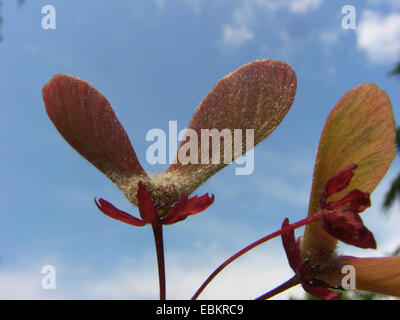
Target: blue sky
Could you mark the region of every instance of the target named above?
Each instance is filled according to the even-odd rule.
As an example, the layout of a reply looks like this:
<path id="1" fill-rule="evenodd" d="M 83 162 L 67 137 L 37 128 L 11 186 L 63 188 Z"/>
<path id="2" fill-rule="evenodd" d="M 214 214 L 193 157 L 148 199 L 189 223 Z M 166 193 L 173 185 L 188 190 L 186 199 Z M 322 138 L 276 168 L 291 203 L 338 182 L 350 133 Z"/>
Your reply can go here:
<path id="1" fill-rule="evenodd" d="M 290 64 L 297 74 L 298 88 L 294 104 L 285 119 L 272 135 L 255 148 L 255 171 L 250 176 L 234 176 L 234 166 L 226 167 L 197 190 L 198 195 L 208 192 L 216 195 L 215 203 L 207 211 L 165 229 L 168 298 L 188 299 L 212 271 L 226 258 L 249 243 L 278 228 L 285 216 L 295 221 L 306 215 L 315 155 L 321 131 L 327 115 L 344 92 L 362 83 L 373 82 L 385 90 L 391 98 L 396 119 L 400 119 L 400 80 L 386 76 L 400 56 L 400 5 L 394 1 L 261 0 L 235 1 L 182 0 L 94 1 L 28 0 L 20 8 L 15 1 L 5 0 L 1 9 L 4 21 L 1 30 L 3 40 L 0 44 L 0 99 L 2 114 L 0 125 L 2 179 L 0 185 L 0 298 L 93 299 L 156 299 L 158 293 L 154 245 L 150 227 L 134 228 L 109 218 L 100 213 L 92 201 L 95 196 L 107 199 L 123 210 L 136 214 L 138 209 L 132 207 L 116 187 L 69 146 L 58 133 L 44 111 L 40 88 L 56 73 L 66 73 L 89 81 L 109 99 L 131 140 L 140 161 L 146 170 L 154 172 L 165 170 L 167 166 L 153 166 L 146 163 L 146 150 L 151 143 L 145 140 L 147 131 L 154 128 L 168 129 L 168 121 L 177 121 L 179 130 L 187 126 L 197 106 L 219 79 L 243 64 L 259 59 L 280 59 Z M 229 298 L 252 299 L 292 276 L 278 239 L 261 247 L 228 268 L 202 296 L 210 299 Z M 397 159 L 373 196 L 373 206 L 362 215 L 365 223 L 376 235 L 379 251 L 356 249 L 340 244 L 340 252 L 362 256 L 378 256 L 394 250 L 399 244 L 400 216 L 396 205 L 387 216 L 381 214 L 383 195 L 400 168 Z M 57 271 L 57 290 L 41 289 L 41 267 L 53 264 Z M 344 30 L 341 26 L 341 7 L 351 3 L 356 9 L 356 30 Z M 41 29 L 42 7 L 49 4 L 56 8 L 56 30 Z M 277 298 L 302 294 L 297 288 Z"/>

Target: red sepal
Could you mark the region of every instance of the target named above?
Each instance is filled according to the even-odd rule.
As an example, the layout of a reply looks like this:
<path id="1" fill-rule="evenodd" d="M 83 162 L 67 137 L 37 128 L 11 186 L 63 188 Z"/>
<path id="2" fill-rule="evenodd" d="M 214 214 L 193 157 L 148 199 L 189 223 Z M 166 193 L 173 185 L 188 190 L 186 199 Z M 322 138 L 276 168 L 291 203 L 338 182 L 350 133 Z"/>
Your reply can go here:
<path id="1" fill-rule="evenodd" d="M 138 204 L 139 212 L 141 217 L 145 223 L 152 223 L 158 216 L 157 211 L 152 202 L 149 192 L 148 192 L 145 184 L 141 181 L 138 184 L 138 190 L 137 194 L 138 198 Z"/>
<path id="2" fill-rule="evenodd" d="M 365 193 L 356 189 L 351 191 L 341 199 L 337 201 L 326 203 L 326 209 L 331 210 L 336 210 L 344 212 L 348 212 L 359 213 L 363 211 L 371 205 L 369 193 Z"/>
<path id="3" fill-rule="evenodd" d="M 321 208 L 325 208 L 326 206 L 326 200 L 333 194 L 338 192 L 342 190 L 348 186 L 353 176 L 353 170 L 357 169 L 357 164 L 351 164 L 344 169 L 340 171 L 335 174 L 327 181 L 325 185 L 324 190 L 321 195 Z"/>
<path id="4" fill-rule="evenodd" d="M 294 230 L 291 230 L 291 231 L 283 233 L 281 236 L 283 247 L 284 247 L 289 264 L 293 271 L 297 273 L 301 266 L 303 262 L 303 260 L 300 249 L 298 247 L 295 240 L 295 235 Z M 282 229 L 288 226 L 289 226 L 289 219 L 287 218 L 286 217 L 282 225 Z"/>
<path id="5" fill-rule="evenodd" d="M 166 216 L 162 218 L 162 224 L 171 224 L 185 219 L 187 216 L 196 214 L 201 212 L 208 208 L 214 201 L 214 194 L 210 198 L 208 194 L 204 194 L 203 196 L 199 197 L 197 195 L 191 198 L 186 197 L 182 198 L 173 208 L 172 207 Z"/>
<path id="6" fill-rule="evenodd" d="M 323 227 L 326 232 L 333 237 L 351 245 L 366 249 L 370 248 L 375 250 L 377 246 L 373 235 L 364 225 L 361 219 L 358 214 L 351 212 L 346 212 L 336 211 L 332 213 L 328 211 L 324 211 L 322 216 L 323 222 Z"/>
<path id="7" fill-rule="evenodd" d="M 135 226 L 144 226 L 146 223 L 140 219 L 137 218 L 125 212 L 120 210 L 107 201 L 101 198 L 98 201 L 95 197 L 95 203 L 98 208 L 102 212 L 106 215 L 112 218 L 126 223 Z"/>
<path id="8" fill-rule="evenodd" d="M 324 300 L 330 300 L 340 298 L 338 297 L 342 296 L 327 288 L 315 286 L 307 283 L 312 280 L 314 275 L 313 271 L 305 261 L 304 262 L 299 244 L 295 241 L 295 237 L 294 230 L 290 230 L 292 231 L 281 233 L 282 242 L 289 262 L 290 267 L 295 271 L 297 277 L 301 283 L 305 291 L 318 298 Z M 286 217 L 283 223 L 281 229 L 283 229 L 289 226 L 289 219 Z"/>

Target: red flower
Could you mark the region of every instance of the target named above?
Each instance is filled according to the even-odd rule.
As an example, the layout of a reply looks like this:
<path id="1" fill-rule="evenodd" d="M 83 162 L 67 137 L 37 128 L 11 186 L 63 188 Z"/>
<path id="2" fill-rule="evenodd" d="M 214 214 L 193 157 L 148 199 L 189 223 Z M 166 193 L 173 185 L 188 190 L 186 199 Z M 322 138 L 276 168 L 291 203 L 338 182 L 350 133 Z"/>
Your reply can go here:
<path id="1" fill-rule="evenodd" d="M 364 84 L 347 92 L 332 110 L 325 124 L 321 137 L 315 164 L 308 217 L 290 225 L 286 217 L 281 229 L 269 234 L 247 246 L 232 256 L 219 266 L 206 280 L 191 299 L 196 299 L 204 289 L 226 266 L 257 246 L 280 235 L 290 266 L 297 275 L 275 288 L 256 298 L 260 300 L 267 299 L 299 284 L 309 293 L 321 299 L 335 299 L 340 296 L 329 288 L 341 288 L 343 276 L 342 267 L 350 264 L 356 271 L 356 279 L 357 289 L 391 295 L 400 296 L 400 257 L 372 258 L 362 258 L 339 256 L 334 252 L 338 240 L 363 248 L 376 248 L 376 243 L 372 234 L 363 224 L 358 214 L 371 205 L 369 196 L 387 171 L 395 155 L 395 125 L 390 100 L 384 92 L 374 84 Z M 294 229 L 307 225 L 305 233 L 301 240 L 295 241 Z M 352 173 L 357 169 L 357 174 Z"/>
<path id="2" fill-rule="evenodd" d="M 139 181 L 138 194 L 139 211 L 141 219 L 139 219 L 127 213 L 116 208 L 112 204 L 101 198 L 99 200 L 95 200 L 95 203 L 100 210 L 105 214 L 113 218 L 135 226 L 143 226 L 148 223 L 152 224 L 158 221 L 162 224 L 171 224 L 183 220 L 188 216 L 201 212 L 211 205 L 214 201 L 214 196 L 209 197 L 207 193 L 199 198 L 196 196 L 189 198 L 186 196 L 183 198 L 166 214 L 162 212 L 162 207 L 153 205 L 150 195 L 146 188 L 145 184 Z"/>
<path id="3" fill-rule="evenodd" d="M 320 200 L 322 211 L 312 216 L 314 220 L 318 214 L 321 216 L 324 230 L 333 237 L 346 243 L 363 248 L 371 248 L 376 249 L 376 243 L 372 233 L 366 228 L 358 214 L 370 206 L 370 202 L 369 193 L 362 192 L 357 189 L 351 191 L 339 200 L 327 203 L 327 199 L 332 195 L 345 189 L 349 184 L 353 176 L 353 172 L 357 167 L 357 165 L 350 165 L 337 173 L 328 180 L 321 195 Z M 320 299 L 329 300 L 340 298 L 341 295 L 321 285 L 328 286 L 324 282 L 316 280 L 315 276 L 319 271 L 319 267 L 312 267 L 303 257 L 300 244 L 300 237 L 297 242 L 295 240 L 294 229 L 281 235 L 282 241 L 290 266 L 296 274 L 297 280 L 301 283 L 304 290 Z M 282 224 L 282 229 L 289 226 L 289 221 L 287 217 Z"/>
<path id="4" fill-rule="evenodd" d="M 214 202 L 214 196 L 188 197 L 193 191 L 213 175 L 264 139 L 277 127 L 291 107 L 297 87 L 296 76 L 290 66 L 280 61 L 270 60 L 262 60 L 243 66 L 220 80 L 197 109 L 189 125 L 178 151 L 176 159 L 166 172 L 160 175 L 152 175 L 145 172 L 139 162 L 127 134 L 118 120 L 107 99 L 89 83 L 71 76 L 60 74 L 53 77 L 42 89 L 43 97 L 47 113 L 57 129 L 70 145 L 104 174 L 122 191 L 130 202 L 139 207 L 140 219 L 118 209 L 104 199 L 95 200 L 97 207 L 106 215 L 134 226 L 143 226 L 148 223 L 152 226 L 157 254 L 160 294 L 160 299 L 166 299 L 165 267 L 162 230 L 162 225 L 175 223 L 204 210 Z M 231 148 L 235 155 L 223 152 L 227 145 L 227 140 L 218 149 L 208 153 L 208 162 L 201 150 L 210 148 L 196 143 L 197 149 L 194 153 L 201 156 L 201 161 L 181 161 L 179 155 L 187 153 L 187 147 L 194 132 L 200 138 L 203 129 L 216 132 L 228 129 L 231 133 L 238 129 L 243 133 L 252 128 L 255 139 L 250 143 L 242 141 L 237 145 L 232 138 Z M 214 159 L 215 152 L 220 155 L 218 164 Z"/>
<path id="5" fill-rule="evenodd" d="M 326 182 L 324 190 L 321 195 L 321 207 L 322 211 L 323 227 L 326 232 L 333 237 L 346 243 L 352 245 L 365 249 L 369 248 L 376 249 L 376 243 L 373 234 L 364 226 L 362 221 L 358 214 L 370 206 L 370 200 L 369 193 L 360 191 L 357 189 L 351 191 L 339 200 L 326 203 L 327 199 L 332 195 L 345 189 L 349 184 L 353 176 L 353 172 L 357 167 L 357 165 L 351 165 L 337 173 Z"/>
<path id="6" fill-rule="evenodd" d="M 363 258 L 340 256 L 335 251 L 338 240 L 363 248 L 377 248 L 373 235 L 363 224 L 359 214 L 370 206 L 370 195 L 386 173 L 396 153 L 395 146 L 395 126 L 390 100 L 384 91 L 372 84 L 363 84 L 345 93 L 328 116 L 321 137 L 314 169 L 313 180 L 308 213 L 308 219 L 317 219 L 319 214 L 323 220 L 307 224 L 298 254 L 312 274 L 312 286 L 320 287 L 341 288 L 343 279 L 342 266 L 351 265 L 355 271 L 356 289 L 391 295 L 400 296 L 400 257 Z M 321 298 L 332 298 L 327 289 L 311 292 L 310 287 L 306 286 L 307 291 Z M 285 240 L 285 247 L 293 248 L 293 241 Z M 293 261 L 293 256 L 288 254 L 288 258 Z"/>
<path id="7" fill-rule="evenodd" d="M 43 88 L 43 97 L 48 115 L 58 130 L 71 146 L 109 178 L 126 196 L 128 200 L 139 208 L 140 219 L 118 209 L 104 199 L 95 200 L 97 207 L 108 216 L 135 226 L 142 226 L 148 223 L 172 224 L 204 210 L 214 202 L 214 196 L 188 197 L 194 190 L 214 174 L 248 150 L 244 143 L 240 153 L 234 155 L 235 159 L 224 159 L 225 154 L 221 148 L 220 163 L 215 164 L 211 161 L 212 154 L 209 155 L 209 165 L 200 160 L 196 163 L 181 163 L 178 157 L 165 173 L 158 175 L 147 174 L 140 164 L 128 136 L 116 116 L 107 99 L 89 83 L 71 76 L 60 74 L 53 77 Z M 244 66 L 220 80 L 196 111 L 187 129 L 194 130 L 200 137 L 202 129 L 232 129 L 254 129 L 254 146 L 266 138 L 279 124 L 291 107 L 296 90 L 296 77 L 291 67 L 281 61 L 261 60 Z M 183 140 L 178 153 L 190 137 L 189 130 Z M 198 154 L 201 154 L 201 145 L 198 145 Z"/>
<path id="8" fill-rule="evenodd" d="M 333 291 L 328 288 L 320 286 L 319 284 L 315 283 L 314 275 L 317 270 L 314 270 L 303 257 L 301 252 L 300 241 L 300 237 L 296 243 L 294 231 L 294 230 L 281 234 L 282 241 L 290 266 L 295 273 L 297 279 L 301 284 L 304 290 L 314 296 L 320 299 L 325 300 L 330 300 L 340 298 L 341 295 Z M 282 229 L 289 226 L 289 220 L 287 217 L 282 224 Z"/>

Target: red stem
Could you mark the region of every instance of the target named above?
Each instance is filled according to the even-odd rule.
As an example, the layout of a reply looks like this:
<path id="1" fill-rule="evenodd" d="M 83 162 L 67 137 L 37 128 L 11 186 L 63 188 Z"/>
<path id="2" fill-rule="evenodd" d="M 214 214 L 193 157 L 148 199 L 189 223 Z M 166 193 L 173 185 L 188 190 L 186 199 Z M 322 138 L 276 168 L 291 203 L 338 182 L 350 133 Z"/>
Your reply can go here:
<path id="1" fill-rule="evenodd" d="M 153 221 L 152 226 L 155 242 L 156 251 L 158 268 L 159 282 L 160 296 L 160 300 L 166 300 L 166 286 L 165 267 L 164 250 L 163 239 L 162 226 L 158 220 L 154 222 Z"/>
<path id="2" fill-rule="evenodd" d="M 232 256 L 220 265 L 205 281 L 202 285 L 197 291 L 192 298 L 192 300 L 196 300 L 201 293 L 212 280 L 228 265 L 235 260 L 255 247 L 280 235 L 291 231 L 295 229 L 315 221 L 319 220 L 322 216 L 322 212 L 319 212 L 295 223 L 291 224 L 284 228 L 276 231 L 254 242 L 241 250 Z"/>
<path id="3" fill-rule="evenodd" d="M 299 284 L 300 284 L 300 282 L 297 276 L 297 274 L 290 279 L 277 287 L 254 300 L 265 300 L 270 298 L 291 288 Z"/>

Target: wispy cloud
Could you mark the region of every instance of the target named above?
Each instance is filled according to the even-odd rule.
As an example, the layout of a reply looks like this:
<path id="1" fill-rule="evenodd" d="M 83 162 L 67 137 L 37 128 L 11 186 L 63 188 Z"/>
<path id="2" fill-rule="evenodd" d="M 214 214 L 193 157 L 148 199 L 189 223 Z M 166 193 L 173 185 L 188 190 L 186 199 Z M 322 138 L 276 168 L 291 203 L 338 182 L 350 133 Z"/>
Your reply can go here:
<path id="1" fill-rule="evenodd" d="M 38 268 L 21 266 L 8 270 L 0 270 L 0 299 L 158 299 L 158 288 L 157 269 L 153 256 L 143 256 L 139 259 L 127 258 L 121 258 L 114 268 L 105 274 L 96 272 L 90 273 L 88 267 L 77 264 L 67 266 L 65 263 L 61 271 L 57 268 L 57 286 L 55 290 L 44 290 L 41 286 L 41 280 L 43 276 Z M 257 249 L 254 253 L 247 255 L 235 263 L 219 276 L 215 280 L 204 292 L 201 296 L 202 299 L 253 299 L 283 282 L 291 277 L 292 273 L 281 250 L 279 242 L 278 246 Z M 169 252 L 166 263 L 166 271 L 168 278 L 168 299 L 189 299 L 213 270 L 227 258 L 226 253 L 214 247 L 209 247 L 192 253 L 189 261 L 196 261 L 196 263 L 188 263 L 188 252 Z M 284 299 L 290 296 L 301 296 L 301 288 L 295 288 L 278 296 L 277 299 Z M 70 276 L 64 272 L 71 272 Z M 59 277 L 64 279 L 59 282 Z"/>
<path id="2" fill-rule="evenodd" d="M 264 167 L 269 169 L 261 171 L 257 171 L 253 178 L 253 182 L 256 186 L 255 190 L 265 202 L 272 201 L 278 203 L 282 203 L 296 207 L 299 212 L 305 212 L 309 198 L 314 160 L 314 154 L 310 153 L 305 150 L 298 149 L 295 152 L 298 156 L 294 158 L 290 156 L 288 152 L 270 152 L 259 150 L 257 159 L 257 163 L 262 163 Z"/>
<path id="3" fill-rule="evenodd" d="M 357 27 L 357 44 L 360 49 L 366 52 L 367 56 L 371 62 L 378 63 L 386 63 L 384 62 L 392 63 L 400 58 L 400 14 L 395 13 L 387 15 L 383 15 L 371 10 L 365 10 Z"/>
<path id="4" fill-rule="evenodd" d="M 322 2 L 322 0 L 287 0 L 283 1 L 267 0 L 259 0 L 255 1 L 244 1 L 232 11 L 232 20 L 222 26 L 222 37 L 221 42 L 226 45 L 239 46 L 251 41 L 255 39 L 255 33 L 252 28 L 256 25 L 257 18 L 261 15 L 265 19 L 269 14 L 273 14 L 279 10 L 286 10 L 293 14 L 304 14 L 314 10 L 318 9 Z"/>
<path id="5" fill-rule="evenodd" d="M 322 2 L 322 0 L 291 0 L 293 1 L 288 1 L 288 6 L 291 11 L 295 13 L 304 13 L 319 8 Z"/>
<path id="6" fill-rule="evenodd" d="M 33 299 L 48 299 L 45 294 L 46 293 L 40 286 L 40 280 L 35 276 L 31 273 L 11 270 L 7 271 L 0 271 L 0 299 L 12 299 L 16 300 Z"/>
<path id="7" fill-rule="evenodd" d="M 250 31 L 250 25 L 254 18 L 254 10 L 252 6 L 247 2 L 233 10 L 232 17 L 232 22 L 223 26 L 222 35 L 222 43 L 224 44 L 236 46 L 241 45 L 245 43 L 254 39 L 254 35 L 252 31 Z"/>
<path id="8" fill-rule="evenodd" d="M 259 6 L 264 8 L 270 11 L 281 9 L 287 9 L 293 13 L 306 13 L 310 11 L 318 9 L 322 3 L 322 0 L 284 0 L 280 1 L 272 0 L 258 0 L 254 2 Z"/>
<path id="9" fill-rule="evenodd" d="M 325 46 L 329 47 L 339 42 L 339 32 L 335 29 L 329 29 L 331 30 L 326 30 L 321 32 L 319 35 L 319 39 L 321 43 Z"/>
<path id="10" fill-rule="evenodd" d="M 250 41 L 254 39 L 254 35 L 249 29 L 246 25 L 242 24 L 240 25 L 234 26 L 228 25 L 224 26 L 222 34 L 222 43 L 227 44 L 235 46 L 241 45 L 246 42 Z"/>
<path id="11" fill-rule="evenodd" d="M 400 2 L 397 0 L 367 0 L 367 3 L 373 5 L 377 6 L 388 5 L 394 8 L 399 7 L 400 7 Z"/>
<path id="12" fill-rule="evenodd" d="M 291 277 L 292 273 L 283 255 L 280 254 L 280 247 L 270 246 L 268 250 L 260 249 L 236 262 L 217 277 L 201 296 L 201 299 L 252 299 L 278 285 Z M 108 278 L 96 280 L 88 283 L 87 292 L 90 297 L 105 299 L 126 299 L 130 298 L 157 299 L 157 279 L 155 266 L 150 268 L 148 264 L 133 264 L 126 259 L 125 263 L 120 264 Z M 212 248 L 195 252 L 196 265 L 187 266 L 187 254 L 172 253 L 167 261 L 168 289 L 168 298 L 173 299 L 189 299 L 207 277 L 226 257 L 223 253 Z M 296 288 L 277 297 L 283 299 L 292 296 L 300 296 L 301 288 Z"/>

